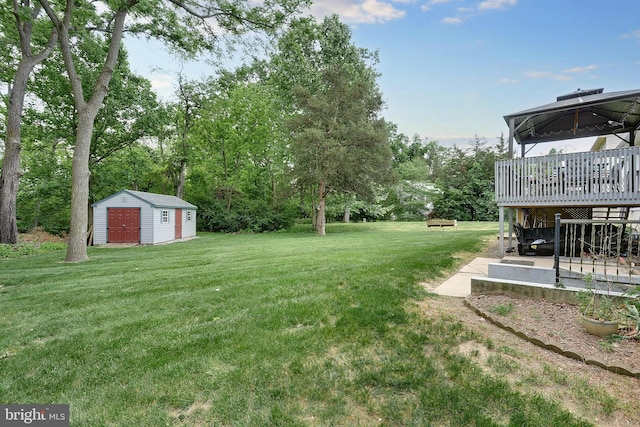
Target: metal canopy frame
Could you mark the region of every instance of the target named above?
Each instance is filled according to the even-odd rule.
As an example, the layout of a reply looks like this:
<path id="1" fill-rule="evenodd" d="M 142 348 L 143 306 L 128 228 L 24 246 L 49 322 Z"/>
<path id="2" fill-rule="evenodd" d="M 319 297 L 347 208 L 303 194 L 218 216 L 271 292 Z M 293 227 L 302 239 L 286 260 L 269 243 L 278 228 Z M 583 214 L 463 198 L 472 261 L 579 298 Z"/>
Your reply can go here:
<path id="1" fill-rule="evenodd" d="M 630 134 L 629 144 L 633 146 L 635 135 L 640 126 L 640 89 L 607 93 L 602 89 L 579 90 L 557 97 L 556 102 L 504 116 L 505 120 L 509 126 L 509 147 L 512 154 L 514 140 L 521 145 L 523 158 L 525 154 L 525 146 L 538 143 L 595 136 L 610 135 Z"/>

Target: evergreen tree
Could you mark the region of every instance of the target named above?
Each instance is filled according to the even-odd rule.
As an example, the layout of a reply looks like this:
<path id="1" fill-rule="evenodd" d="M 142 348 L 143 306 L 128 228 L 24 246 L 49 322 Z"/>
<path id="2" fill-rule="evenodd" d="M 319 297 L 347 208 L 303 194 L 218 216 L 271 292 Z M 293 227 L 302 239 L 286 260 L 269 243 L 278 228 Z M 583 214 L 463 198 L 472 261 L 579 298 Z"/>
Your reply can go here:
<path id="1" fill-rule="evenodd" d="M 300 186 L 311 188 L 317 210 L 315 226 L 319 235 L 325 235 L 326 213 L 326 197 L 331 193 L 352 192 L 365 200 L 374 200 L 376 185 L 385 182 L 391 175 L 391 154 L 387 124 L 378 116 L 384 104 L 376 82 L 377 75 L 369 61 L 375 59 L 375 55 L 352 45 L 350 29 L 338 20 L 337 16 L 327 18 L 319 25 L 307 20 L 299 21 L 284 38 L 281 49 L 295 48 L 286 41 L 297 40 L 299 48 L 282 52 L 277 61 L 294 82 L 292 97 L 296 112 L 289 121 L 294 137 L 291 147 L 294 166 L 294 173 Z"/>

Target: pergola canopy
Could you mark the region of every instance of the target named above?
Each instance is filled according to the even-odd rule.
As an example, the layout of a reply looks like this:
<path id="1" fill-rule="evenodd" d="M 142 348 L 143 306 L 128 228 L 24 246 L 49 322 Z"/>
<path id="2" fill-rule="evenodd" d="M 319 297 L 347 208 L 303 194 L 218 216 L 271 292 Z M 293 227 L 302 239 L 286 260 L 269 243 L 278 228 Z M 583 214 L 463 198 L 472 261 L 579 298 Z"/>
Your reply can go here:
<path id="1" fill-rule="evenodd" d="M 640 126 L 640 89 L 607 93 L 601 89 L 579 90 L 559 97 L 556 102 L 504 116 L 505 120 L 510 127 L 511 136 L 521 145 L 525 145 L 553 141 L 604 135 L 628 133 L 634 134 Z"/>

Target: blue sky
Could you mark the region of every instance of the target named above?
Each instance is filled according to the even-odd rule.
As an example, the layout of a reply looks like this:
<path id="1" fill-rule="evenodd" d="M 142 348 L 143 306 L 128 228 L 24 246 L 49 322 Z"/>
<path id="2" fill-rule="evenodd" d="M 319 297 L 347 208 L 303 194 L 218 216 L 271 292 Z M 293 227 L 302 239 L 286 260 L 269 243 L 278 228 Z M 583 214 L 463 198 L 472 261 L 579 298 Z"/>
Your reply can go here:
<path id="1" fill-rule="evenodd" d="M 493 143 L 502 132 L 507 137 L 508 129 L 503 119 L 504 115 L 555 101 L 556 96 L 582 89 L 603 87 L 607 92 L 640 88 L 640 0 L 316 0 L 310 11 L 317 17 L 335 13 L 352 28 L 353 42 L 358 46 L 379 52 L 380 88 L 386 101 L 385 118 L 398 125 L 399 131 L 409 136 L 414 134 L 446 144 L 465 145 L 475 134 Z M 162 55 L 140 55 L 130 48 L 132 69 L 152 79 L 159 93 L 169 93 L 180 64 Z M 151 73 L 154 59 L 162 70 Z M 145 52 L 156 51 L 157 46 L 150 45 Z"/>

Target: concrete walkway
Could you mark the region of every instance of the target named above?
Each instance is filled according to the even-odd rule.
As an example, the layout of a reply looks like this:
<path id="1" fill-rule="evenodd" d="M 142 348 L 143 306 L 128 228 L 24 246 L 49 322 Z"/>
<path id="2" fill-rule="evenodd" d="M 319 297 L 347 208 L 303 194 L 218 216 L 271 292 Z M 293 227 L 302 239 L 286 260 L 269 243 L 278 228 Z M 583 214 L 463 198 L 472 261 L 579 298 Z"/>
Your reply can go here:
<path id="1" fill-rule="evenodd" d="M 503 258 L 487 258 L 479 257 L 474 259 L 468 264 L 464 266 L 454 275 L 435 288 L 432 292 L 441 295 L 459 297 L 465 297 L 471 294 L 471 278 L 475 276 L 480 277 L 488 277 L 488 265 L 491 263 L 507 263 L 511 262 L 518 263 L 525 261 L 532 262 L 536 267 L 553 268 L 554 262 L 553 257 L 528 257 L 506 256 Z"/>
<path id="2" fill-rule="evenodd" d="M 459 272 L 455 274 L 437 287 L 433 292 L 440 295 L 460 297 L 465 297 L 471 294 L 471 277 L 478 276 L 487 277 L 488 273 L 488 267 L 489 263 L 497 263 L 501 260 L 497 258 L 487 258 L 477 257 L 468 264 L 462 267 Z"/>
<path id="3" fill-rule="evenodd" d="M 96 247 L 105 248 L 127 248 L 137 246 L 146 246 L 140 243 L 107 243 L 105 244 L 95 245 Z M 189 241 L 198 238 L 197 236 L 190 236 L 184 238 L 171 240 L 157 243 L 155 244 L 156 246 L 161 245 L 165 245 L 173 243 Z"/>

